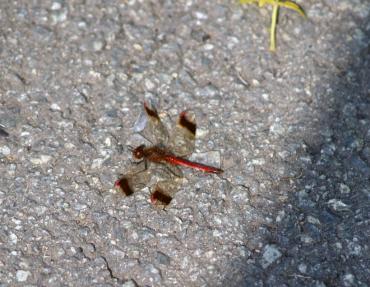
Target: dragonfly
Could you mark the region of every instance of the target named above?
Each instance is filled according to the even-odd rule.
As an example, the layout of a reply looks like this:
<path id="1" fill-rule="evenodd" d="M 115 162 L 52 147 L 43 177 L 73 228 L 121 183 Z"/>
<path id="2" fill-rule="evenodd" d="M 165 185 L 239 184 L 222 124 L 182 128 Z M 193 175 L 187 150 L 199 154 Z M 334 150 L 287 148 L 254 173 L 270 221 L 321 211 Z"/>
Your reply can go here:
<path id="1" fill-rule="evenodd" d="M 153 205 L 163 207 L 168 206 L 179 188 L 179 179 L 183 178 L 183 174 L 180 167 L 188 168 L 211 174 L 220 174 L 224 171 L 220 168 L 188 160 L 188 158 L 193 152 L 195 147 L 196 125 L 194 112 L 187 110 L 180 113 L 176 125 L 170 134 L 160 118 L 156 108 L 153 104 L 144 101 L 144 115 L 146 118 L 146 125 L 140 133 L 151 144 L 148 146 L 141 144 L 135 148 L 131 148 L 132 156 L 135 160 L 135 166 L 143 165 L 139 168 L 136 168 L 119 178 L 115 183 L 115 188 L 127 196 L 131 196 L 137 191 L 144 188 L 149 182 L 154 175 L 159 179 L 152 189 L 150 199 Z M 155 168 L 151 168 L 154 164 Z"/>

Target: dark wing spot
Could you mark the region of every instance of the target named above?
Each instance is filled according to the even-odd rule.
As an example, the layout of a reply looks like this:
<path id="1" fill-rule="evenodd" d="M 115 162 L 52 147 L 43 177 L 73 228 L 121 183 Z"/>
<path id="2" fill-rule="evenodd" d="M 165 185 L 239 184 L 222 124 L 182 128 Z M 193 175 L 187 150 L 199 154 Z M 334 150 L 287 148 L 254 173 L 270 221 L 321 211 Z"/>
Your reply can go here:
<path id="1" fill-rule="evenodd" d="M 155 203 L 158 201 L 163 204 L 166 205 L 167 205 L 171 202 L 172 198 L 173 197 L 166 195 L 161 189 L 157 189 L 152 193 L 151 198 L 152 202 Z"/>
<path id="2" fill-rule="evenodd" d="M 180 115 L 179 121 L 179 125 L 185 128 L 194 135 L 195 135 L 196 131 L 196 124 L 188 119 L 186 116 L 186 112 L 182 112 Z"/>
<path id="3" fill-rule="evenodd" d="M 115 186 L 121 190 L 126 196 L 129 196 L 133 194 L 134 192 L 129 183 L 128 179 L 124 177 L 116 181 Z"/>
<path id="4" fill-rule="evenodd" d="M 146 113 L 151 117 L 155 117 L 153 118 L 159 119 L 159 117 L 157 111 L 155 109 L 151 109 L 146 102 L 145 104 L 144 102 L 144 106 Z"/>

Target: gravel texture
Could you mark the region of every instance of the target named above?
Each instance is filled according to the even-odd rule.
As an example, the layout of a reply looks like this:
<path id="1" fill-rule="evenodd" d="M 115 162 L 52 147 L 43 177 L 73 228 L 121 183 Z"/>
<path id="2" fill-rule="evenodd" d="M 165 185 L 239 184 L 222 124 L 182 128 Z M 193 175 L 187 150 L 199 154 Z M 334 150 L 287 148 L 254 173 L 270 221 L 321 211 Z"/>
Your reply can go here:
<path id="1" fill-rule="evenodd" d="M 78 1 L 20 1 L 0 2 L 0 257 L 0 286 L 344 286 L 370 286 L 370 185 L 370 6 L 368 0 L 335 0 L 299 1 L 308 15 L 307 21 L 294 12 L 281 9 L 277 41 L 277 53 L 268 52 L 270 9 L 239 5 L 232 1 L 106 1 L 100 0 Z M 129 169 L 131 156 L 128 146 L 138 144 L 132 128 L 142 109 L 142 102 L 147 95 L 158 99 L 165 122 L 171 122 L 182 109 L 191 108 L 195 111 L 199 128 L 195 157 L 219 161 L 226 172 L 221 177 L 185 171 L 186 181 L 167 210 L 156 210 L 148 201 L 148 188 L 127 199 L 113 190 L 114 181 Z"/>

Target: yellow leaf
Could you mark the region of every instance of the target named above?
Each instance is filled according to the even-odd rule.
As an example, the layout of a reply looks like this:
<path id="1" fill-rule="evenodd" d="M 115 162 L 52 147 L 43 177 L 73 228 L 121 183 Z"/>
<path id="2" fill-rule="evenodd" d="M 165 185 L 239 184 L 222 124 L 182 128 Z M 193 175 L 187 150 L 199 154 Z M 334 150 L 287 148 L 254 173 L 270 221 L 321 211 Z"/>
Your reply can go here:
<path id="1" fill-rule="evenodd" d="M 306 17 L 305 13 L 301 7 L 293 2 L 289 1 L 285 1 L 287 2 L 279 2 L 279 6 L 291 9 L 299 13 L 301 16 Z"/>
<path id="2" fill-rule="evenodd" d="M 273 7 L 270 32 L 270 50 L 275 52 L 276 48 L 276 29 L 278 18 L 279 7 L 282 7 L 290 9 L 295 11 L 299 13 L 301 16 L 306 17 L 304 10 L 297 4 L 291 1 L 287 0 L 288 1 L 274 0 L 239 0 L 240 5 L 241 4 L 247 4 L 256 3 L 260 7 L 264 6 L 265 4 L 269 4 L 273 6 Z"/>

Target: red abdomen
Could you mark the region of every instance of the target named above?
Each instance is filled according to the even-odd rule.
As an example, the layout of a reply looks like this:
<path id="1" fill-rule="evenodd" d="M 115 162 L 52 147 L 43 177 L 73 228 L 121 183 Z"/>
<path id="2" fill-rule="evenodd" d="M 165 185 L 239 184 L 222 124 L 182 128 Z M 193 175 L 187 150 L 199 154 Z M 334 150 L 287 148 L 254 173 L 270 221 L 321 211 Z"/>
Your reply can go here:
<path id="1" fill-rule="evenodd" d="M 223 170 L 218 168 L 199 163 L 190 161 L 179 157 L 173 156 L 167 156 L 163 159 L 167 162 L 173 165 L 178 165 L 191 168 L 205 172 L 210 173 L 219 174 L 223 172 Z"/>

